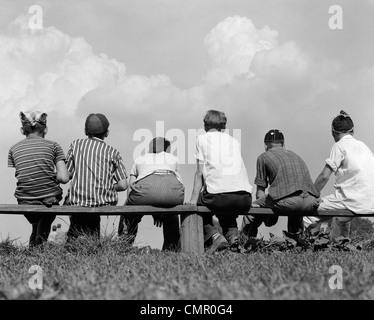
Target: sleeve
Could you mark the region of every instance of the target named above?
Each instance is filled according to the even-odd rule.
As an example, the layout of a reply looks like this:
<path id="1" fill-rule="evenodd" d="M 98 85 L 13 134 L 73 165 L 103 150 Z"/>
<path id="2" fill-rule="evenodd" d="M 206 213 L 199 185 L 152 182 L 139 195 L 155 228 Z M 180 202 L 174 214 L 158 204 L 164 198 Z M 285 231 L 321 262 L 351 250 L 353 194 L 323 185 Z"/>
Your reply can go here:
<path id="1" fill-rule="evenodd" d="M 125 166 L 122 159 L 122 158 L 118 151 L 114 159 L 114 178 L 117 182 L 121 180 L 127 179 L 127 174 Z"/>
<path id="2" fill-rule="evenodd" d="M 203 147 L 202 145 L 200 135 L 198 138 L 197 136 L 196 145 L 196 152 L 195 157 L 196 159 L 202 161 L 200 162 L 204 162 L 204 156 Z"/>
<path id="3" fill-rule="evenodd" d="M 268 187 L 268 184 L 266 172 L 265 161 L 263 157 L 261 156 L 259 156 L 257 160 L 256 169 L 256 173 L 255 182 L 254 180 L 255 185 L 266 188 Z"/>
<path id="4" fill-rule="evenodd" d="M 65 155 L 61 147 L 58 143 L 55 143 L 55 149 L 54 147 L 55 157 L 55 164 L 60 161 L 62 161 L 66 162 L 66 160 Z"/>
<path id="5" fill-rule="evenodd" d="M 130 176 L 134 176 L 137 177 L 138 175 L 136 163 L 135 161 L 130 172 Z"/>
<path id="6" fill-rule="evenodd" d="M 334 171 L 332 172 L 336 172 L 341 165 L 341 164 L 344 159 L 344 155 L 341 149 L 337 144 L 334 144 L 331 150 L 329 158 L 325 160 L 326 164 Z"/>
<path id="7" fill-rule="evenodd" d="M 179 170 L 179 161 L 177 157 L 175 157 L 175 172 L 178 172 Z"/>
<path id="8" fill-rule="evenodd" d="M 66 159 L 66 164 L 68 172 L 72 173 L 76 170 L 75 169 L 74 152 L 73 154 L 74 146 L 74 141 L 70 146 L 68 150 L 67 156 Z"/>
<path id="9" fill-rule="evenodd" d="M 8 167 L 15 167 L 15 165 L 13 157 L 12 151 L 10 148 L 8 155 Z"/>

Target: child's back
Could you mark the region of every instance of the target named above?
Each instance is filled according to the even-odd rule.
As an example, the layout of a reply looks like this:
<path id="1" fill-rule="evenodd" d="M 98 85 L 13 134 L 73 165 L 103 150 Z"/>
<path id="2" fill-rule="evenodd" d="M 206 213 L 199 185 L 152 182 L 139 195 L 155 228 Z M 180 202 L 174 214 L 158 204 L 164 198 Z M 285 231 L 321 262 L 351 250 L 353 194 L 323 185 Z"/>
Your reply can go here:
<path id="1" fill-rule="evenodd" d="M 105 116 L 101 114 L 91 114 L 86 118 L 85 128 L 85 132 L 88 137 L 85 139 L 74 140 L 69 148 L 67 156 L 67 167 L 72 179 L 67 202 L 68 205 L 91 207 L 96 207 L 108 205 L 116 205 L 118 201 L 118 191 L 123 191 L 127 189 L 127 173 L 120 154 L 116 149 L 106 144 L 104 140 L 108 135 L 109 122 Z M 81 214 L 77 216 L 70 217 L 70 226 L 67 235 L 69 239 L 77 237 L 81 232 L 100 235 L 100 216 L 93 214 Z"/>
<path id="2" fill-rule="evenodd" d="M 68 170 L 72 175 L 69 197 L 69 204 L 82 206 L 93 207 L 108 205 L 115 205 L 118 201 L 118 196 L 114 186 L 115 183 L 127 178 L 126 171 L 119 152 L 114 148 L 105 143 L 104 141 L 96 137 L 90 137 L 86 139 L 79 139 L 72 142 L 67 155 L 68 163 Z"/>
<path id="3" fill-rule="evenodd" d="M 15 195 L 19 204 L 28 204 L 45 205 L 49 206 L 58 204 L 62 197 L 62 190 L 58 183 L 65 183 L 69 181 L 69 177 L 65 163 L 65 156 L 59 144 L 53 141 L 44 139 L 47 132 L 47 114 L 40 112 L 21 112 L 20 117 L 22 125 L 21 132 L 26 138 L 17 143 L 10 148 L 8 156 L 8 167 L 15 167 L 15 175 L 17 179 L 17 184 Z M 32 214 L 33 215 L 25 214 L 25 216 L 32 225 L 32 233 L 30 239 L 30 246 L 38 245 L 47 240 L 50 231 L 50 227 L 55 217 L 54 215 Z"/>
<path id="4" fill-rule="evenodd" d="M 53 196 L 58 197 L 62 195 L 62 190 L 56 178 L 55 167 L 57 162 L 61 161 L 65 161 L 65 156 L 61 148 L 57 143 L 38 136 L 27 137 L 14 145 L 10 148 L 8 158 L 8 167 L 15 167 L 15 176 L 17 180 L 17 187 L 15 193 L 16 200 L 38 200 Z"/>

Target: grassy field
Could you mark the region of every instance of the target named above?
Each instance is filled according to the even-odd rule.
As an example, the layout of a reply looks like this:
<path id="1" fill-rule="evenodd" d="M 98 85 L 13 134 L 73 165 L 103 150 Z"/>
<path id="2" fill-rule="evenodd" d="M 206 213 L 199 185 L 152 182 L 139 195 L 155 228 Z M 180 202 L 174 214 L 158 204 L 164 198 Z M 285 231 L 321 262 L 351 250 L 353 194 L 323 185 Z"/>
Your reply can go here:
<path id="1" fill-rule="evenodd" d="M 29 250 L 25 248 L 14 246 L 11 240 L 3 241 L 0 245 L 0 299 L 63 299 L 74 300 L 92 299 L 101 300 L 112 299 L 145 300 L 156 299 L 199 300 L 296 299 L 374 299 L 374 250 L 349 251 L 311 250 L 291 250 L 283 252 L 261 252 L 237 253 L 226 251 L 209 255 L 197 255 L 133 248 L 123 242 L 107 237 L 98 242 L 91 239 L 81 239 L 69 248 L 48 244 L 42 249 Z M 28 272 L 32 265 L 39 265 L 43 271 L 43 289 L 30 290 L 29 281 L 33 274 Z M 343 289 L 330 289 L 329 280 L 335 273 L 329 273 L 329 268 L 335 264 L 343 269 Z"/>

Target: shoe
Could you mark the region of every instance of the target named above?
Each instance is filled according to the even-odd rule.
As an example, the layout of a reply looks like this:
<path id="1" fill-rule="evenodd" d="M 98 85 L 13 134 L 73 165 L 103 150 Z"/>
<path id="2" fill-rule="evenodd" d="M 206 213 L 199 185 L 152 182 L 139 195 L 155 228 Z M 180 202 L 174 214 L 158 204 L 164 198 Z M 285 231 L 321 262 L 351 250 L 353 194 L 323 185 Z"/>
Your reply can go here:
<path id="1" fill-rule="evenodd" d="M 229 239 L 230 250 L 233 251 L 237 251 L 239 248 L 239 237 L 238 239 L 237 235 L 232 235 Z"/>
<path id="2" fill-rule="evenodd" d="M 279 216 L 271 216 L 267 218 L 266 218 L 264 222 L 265 226 L 268 227 L 274 226 L 278 221 Z"/>
<path id="3" fill-rule="evenodd" d="M 212 245 L 208 248 L 207 253 L 210 254 L 214 253 L 216 251 L 220 251 L 225 249 L 229 247 L 229 244 L 225 237 L 223 235 L 219 234 L 212 242 Z"/>

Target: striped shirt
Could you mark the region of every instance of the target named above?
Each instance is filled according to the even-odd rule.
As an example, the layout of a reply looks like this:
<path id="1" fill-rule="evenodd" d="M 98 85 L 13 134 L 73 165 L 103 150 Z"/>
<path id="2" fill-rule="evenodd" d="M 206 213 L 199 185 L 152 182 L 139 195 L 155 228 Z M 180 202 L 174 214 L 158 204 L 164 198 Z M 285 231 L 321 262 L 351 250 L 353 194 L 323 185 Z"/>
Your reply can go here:
<path id="1" fill-rule="evenodd" d="M 55 142 L 47 140 L 41 137 L 28 137 L 10 148 L 8 156 L 8 167 L 15 167 L 15 176 L 17 180 L 17 185 L 15 193 L 15 197 L 20 200 L 33 200 L 42 199 L 48 197 L 61 195 L 62 191 L 56 179 L 56 173 L 55 166 L 58 161 L 65 161 L 65 156 L 59 144 Z"/>
<path id="2" fill-rule="evenodd" d="M 112 147 L 106 144 L 102 139 L 95 138 L 80 139 L 73 141 L 69 148 L 67 156 L 67 168 L 69 172 L 73 174 L 69 194 L 69 201 L 70 205 L 76 205 L 89 207 L 93 207 L 107 205 L 115 205 L 118 201 L 118 195 L 114 188 L 114 184 L 123 179 L 127 179 L 127 175 L 125 167 L 119 152 Z"/>
<path id="3" fill-rule="evenodd" d="M 307 192 L 313 196 L 318 197 L 319 193 L 315 188 L 306 164 L 302 158 L 295 153 L 282 147 L 274 147 L 263 153 L 257 158 L 257 172 L 255 180 L 255 185 L 266 188 L 270 185 L 268 193 L 273 200 L 278 200 L 299 191 Z"/>

